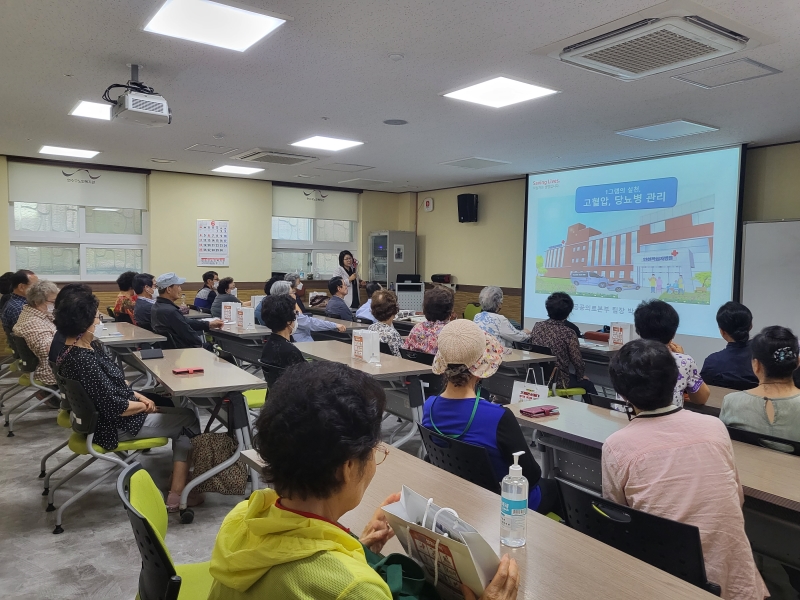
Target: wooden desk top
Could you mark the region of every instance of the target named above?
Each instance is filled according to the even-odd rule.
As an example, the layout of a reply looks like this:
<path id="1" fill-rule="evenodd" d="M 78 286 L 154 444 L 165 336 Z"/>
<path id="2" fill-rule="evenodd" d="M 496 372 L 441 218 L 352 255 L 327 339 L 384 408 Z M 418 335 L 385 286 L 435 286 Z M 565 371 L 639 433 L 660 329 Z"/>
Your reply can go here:
<path id="1" fill-rule="evenodd" d="M 601 448 L 607 437 L 629 424 L 626 413 L 594 406 L 566 398 L 550 397 L 543 401 L 530 401 L 506 406 L 514 415 L 518 421 L 547 433 L 597 448 Z M 545 404 L 550 404 L 558 406 L 560 411 L 560 415 L 540 418 L 531 418 L 520 414 L 520 409 Z"/>
<path id="2" fill-rule="evenodd" d="M 225 325 L 220 329 L 210 329 L 208 333 L 213 336 L 217 335 L 234 338 L 247 339 L 259 339 L 271 335 L 271 330 L 264 326 L 257 324 L 256 323 L 253 329 L 249 329 L 241 328 L 236 325 Z"/>
<path id="3" fill-rule="evenodd" d="M 378 379 L 394 379 L 400 376 L 431 373 L 431 366 L 411 361 L 388 354 L 380 353 L 381 362 L 380 366 L 368 363 L 351 358 L 351 344 L 333 340 L 311 342 L 299 342 L 294 345 L 306 356 L 315 359 L 337 362 L 347 365 L 355 369 L 369 374 Z"/>
<path id="4" fill-rule="evenodd" d="M 617 600 L 655 600 L 712 599 L 711 595 L 702 590 L 604 544 L 532 511 L 528 512 L 527 543 L 525 548 L 513 549 L 499 545 L 500 516 L 500 497 L 397 449 L 392 449 L 385 462 L 380 465 L 359 506 L 342 517 L 340 522 L 358 534 L 367 523 L 376 508 L 391 494 L 400 490 L 403 483 L 426 497 L 433 497 L 436 504 L 454 508 L 462 518 L 476 528 L 500 555 L 507 553 L 518 561 L 521 578 L 518 599 L 591 600 L 610 598 Z M 241 457 L 252 466 L 257 466 L 260 459 L 254 450 L 244 450 Z M 384 547 L 383 553 L 404 552 L 396 537 Z"/>
<path id="5" fill-rule="evenodd" d="M 152 373 L 157 380 L 167 389 L 172 396 L 197 396 L 210 397 L 219 396 L 231 391 L 244 391 L 252 389 L 265 389 L 267 385 L 265 381 L 216 356 L 203 348 L 177 349 L 162 350 L 165 358 L 142 360 L 139 351 L 132 354 L 142 367 Z M 172 373 L 172 368 L 199 367 L 204 368 L 204 373 L 177 375 Z"/>
<path id="6" fill-rule="evenodd" d="M 195 310 L 191 308 L 186 316 L 186 317 L 192 319 L 197 319 L 208 318 L 212 316 L 211 314 L 200 311 Z"/>
<path id="7" fill-rule="evenodd" d="M 144 329 L 125 322 L 112 322 L 108 323 L 103 323 L 103 331 L 102 335 L 95 338 L 105 346 L 114 347 L 124 346 L 125 347 L 133 347 L 145 343 L 153 343 L 166 341 L 165 337 Z M 123 335 L 114 335 L 119 333 Z"/>
<path id="8" fill-rule="evenodd" d="M 503 355 L 502 365 L 507 367 L 520 366 L 527 364 L 535 363 L 550 362 L 555 360 L 554 356 L 532 352 L 528 352 L 516 349 L 511 349 L 511 353 Z"/>
<path id="9" fill-rule="evenodd" d="M 708 385 L 711 393 L 709 398 L 706 403 L 705 406 L 720 410 L 723 402 L 724 396 L 737 391 L 732 389 L 710 385 Z"/>
<path id="10" fill-rule="evenodd" d="M 800 512 L 800 480 L 797 475 L 800 470 L 800 457 L 761 447 L 732 440 L 736 461 L 737 469 L 746 495 L 750 496 Z"/>

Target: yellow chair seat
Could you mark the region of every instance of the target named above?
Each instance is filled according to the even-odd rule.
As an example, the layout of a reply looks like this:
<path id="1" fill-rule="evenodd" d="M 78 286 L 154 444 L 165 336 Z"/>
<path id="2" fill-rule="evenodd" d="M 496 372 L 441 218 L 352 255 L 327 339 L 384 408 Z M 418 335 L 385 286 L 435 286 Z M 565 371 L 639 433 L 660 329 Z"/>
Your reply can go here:
<path id="1" fill-rule="evenodd" d="M 114 452 L 122 452 L 144 450 L 167 445 L 169 440 L 165 437 L 159 437 L 157 438 L 148 438 L 120 441 Z M 68 444 L 69 449 L 75 454 L 84 455 L 88 454 L 86 443 L 86 437 L 82 434 L 73 432 L 69 439 Z M 94 450 L 102 455 L 107 451 L 95 443 L 93 445 Z"/>
<path id="2" fill-rule="evenodd" d="M 27 387 L 31 385 L 30 377 L 30 373 L 23 373 L 18 379 L 18 385 Z"/>
<path id="3" fill-rule="evenodd" d="M 14 360 L 9 366 L 9 371 L 16 372 L 20 370 L 18 360 Z"/>
<path id="4" fill-rule="evenodd" d="M 72 425 L 71 426 L 70 412 L 66 410 L 59 410 L 57 417 L 57 424 L 61 427 L 69 429 Z"/>
<path id="5" fill-rule="evenodd" d="M 176 574 L 182 579 L 178 600 L 189 600 L 204 599 L 208 597 L 213 583 L 213 579 L 209 572 L 210 562 L 175 565 Z"/>
<path id="6" fill-rule="evenodd" d="M 257 409 L 263 407 L 266 401 L 267 389 L 258 389 L 256 390 L 250 390 L 243 392 L 245 398 L 249 409 Z"/>
<path id="7" fill-rule="evenodd" d="M 556 389 L 556 395 L 559 397 L 569 397 L 579 395 L 581 396 L 586 394 L 586 390 L 583 388 L 566 388 L 562 389 Z M 553 396 L 552 395 L 552 389 L 549 395 Z"/>

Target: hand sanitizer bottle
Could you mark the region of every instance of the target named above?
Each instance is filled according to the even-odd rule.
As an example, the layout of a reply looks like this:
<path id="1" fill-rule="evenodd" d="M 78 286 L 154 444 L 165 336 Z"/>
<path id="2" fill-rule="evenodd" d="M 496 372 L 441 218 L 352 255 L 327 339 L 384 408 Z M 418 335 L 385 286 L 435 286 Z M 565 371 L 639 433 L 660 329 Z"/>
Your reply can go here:
<path id="1" fill-rule="evenodd" d="M 510 466 L 509 473 L 502 481 L 501 498 L 501 526 L 500 539 L 502 544 L 511 547 L 520 547 L 526 544 L 526 523 L 529 482 L 522 474 L 522 468 L 518 464 L 518 459 L 525 451 L 513 452 L 514 464 Z"/>

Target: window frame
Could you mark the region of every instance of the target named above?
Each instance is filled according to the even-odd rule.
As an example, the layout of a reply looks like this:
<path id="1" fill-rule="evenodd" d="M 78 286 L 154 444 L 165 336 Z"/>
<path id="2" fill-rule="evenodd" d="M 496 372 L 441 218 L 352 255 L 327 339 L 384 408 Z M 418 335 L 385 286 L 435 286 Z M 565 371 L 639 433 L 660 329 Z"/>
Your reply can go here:
<path id="1" fill-rule="evenodd" d="M 302 217 L 294 217 L 307 219 L 311 222 L 310 226 L 311 232 L 311 240 L 288 240 L 272 239 L 272 252 L 278 252 L 287 251 L 308 253 L 311 257 L 311 266 L 305 272 L 314 274 L 315 279 L 323 279 L 330 278 L 334 273 L 321 273 L 317 267 L 317 253 L 339 253 L 346 250 L 354 254 L 356 253 L 358 230 L 358 222 L 342 220 L 350 223 L 352 242 L 330 242 L 317 240 L 317 220 L 331 220 Z M 273 215 L 272 219 L 279 218 L 288 218 Z"/>

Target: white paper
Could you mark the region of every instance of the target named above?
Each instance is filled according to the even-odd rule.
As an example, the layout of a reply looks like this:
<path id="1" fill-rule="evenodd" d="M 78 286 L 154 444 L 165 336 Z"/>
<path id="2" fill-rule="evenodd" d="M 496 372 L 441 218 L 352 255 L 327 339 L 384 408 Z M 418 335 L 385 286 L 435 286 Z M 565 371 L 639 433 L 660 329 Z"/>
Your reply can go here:
<path id="1" fill-rule="evenodd" d="M 236 302 L 222 302 L 222 308 L 221 317 L 223 321 L 228 322 L 236 322 L 236 307 L 240 306 L 240 304 Z"/>
<path id="2" fill-rule="evenodd" d="M 229 266 L 229 221 L 209 220 L 197 219 L 197 238 L 196 242 L 197 256 L 197 266 L 205 267 L 210 266 Z"/>
<path id="3" fill-rule="evenodd" d="M 255 329 L 254 309 L 251 307 L 244 307 L 240 305 L 236 310 L 237 314 L 237 326 L 246 329 Z"/>

